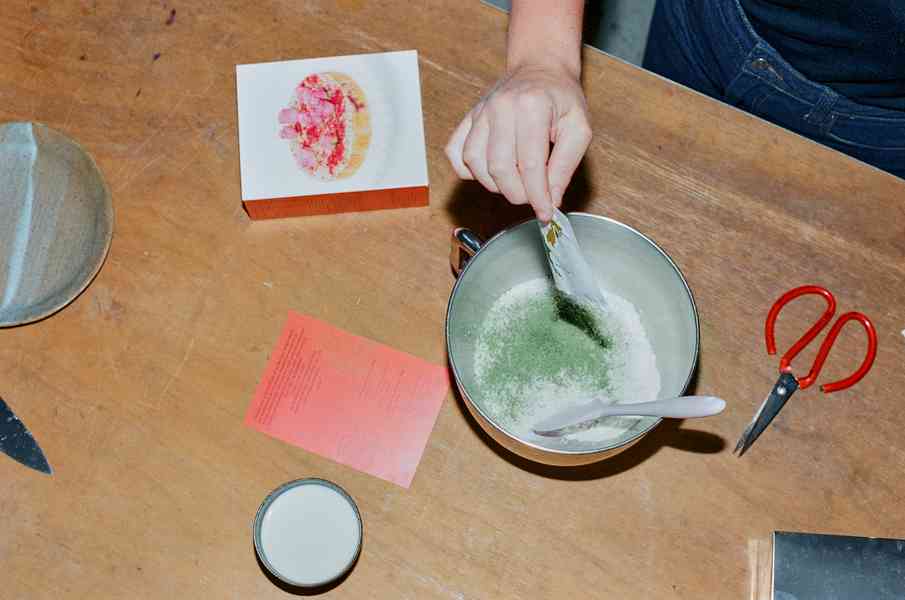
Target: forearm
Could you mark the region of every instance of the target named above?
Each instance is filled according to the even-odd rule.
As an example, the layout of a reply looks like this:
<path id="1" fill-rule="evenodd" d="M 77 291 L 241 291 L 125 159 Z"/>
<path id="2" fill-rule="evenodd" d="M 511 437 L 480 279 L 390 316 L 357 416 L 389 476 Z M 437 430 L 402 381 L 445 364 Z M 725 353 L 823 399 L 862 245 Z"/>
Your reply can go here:
<path id="1" fill-rule="evenodd" d="M 527 64 L 555 64 L 566 69 L 576 77 L 580 74 L 581 62 L 581 40 L 584 0 L 513 0 L 509 25 L 507 57 L 507 69 L 514 70 Z"/>

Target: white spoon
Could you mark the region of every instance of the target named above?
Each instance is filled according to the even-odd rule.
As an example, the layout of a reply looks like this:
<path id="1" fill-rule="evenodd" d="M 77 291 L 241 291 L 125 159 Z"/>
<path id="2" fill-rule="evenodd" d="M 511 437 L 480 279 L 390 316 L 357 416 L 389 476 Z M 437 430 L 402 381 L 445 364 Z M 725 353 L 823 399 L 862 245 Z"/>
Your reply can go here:
<path id="1" fill-rule="evenodd" d="M 537 423 L 533 428 L 534 433 L 541 436 L 556 437 L 564 435 L 568 429 L 605 417 L 618 416 L 646 416 L 683 419 L 712 416 L 721 413 L 725 407 L 725 401 L 719 398 L 710 396 L 685 396 L 674 398 L 640 403 L 607 405 L 597 398 L 588 403 L 567 408 Z"/>

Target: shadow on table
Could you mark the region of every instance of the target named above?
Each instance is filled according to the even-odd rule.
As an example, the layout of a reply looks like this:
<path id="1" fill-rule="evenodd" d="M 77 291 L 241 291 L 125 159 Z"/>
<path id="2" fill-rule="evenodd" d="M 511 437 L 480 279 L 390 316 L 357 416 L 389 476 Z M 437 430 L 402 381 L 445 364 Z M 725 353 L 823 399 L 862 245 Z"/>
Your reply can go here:
<path id="1" fill-rule="evenodd" d="M 274 586 L 289 594 L 302 597 L 307 596 L 314 596 L 323 594 L 336 588 L 343 583 L 354 570 L 360 556 L 356 558 L 355 562 L 347 572 L 339 578 L 325 585 L 308 588 L 293 586 L 281 580 L 273 575 L 262 562 L 257 552 L 253 546 L 252 550 L 255 555 L 256 561 L 260 570 Z"/>
<path id="2" fill-rule="evenodd" d="M 559 467 L 540 464 L 517 455 L 502 446 L 483 430 L 468 410 L 457 388 L 452 388 L 460 410 L 476 435 L 499 456 L 515 466 L 524 470 L 550 479 L 569 480 L 582 480 L 603 479 L 626 471 L 642 463 L 666 446 L 689 452 L 701 454 L 715 454 L 724 450 L 727 442 L 721 437 L 712 433 L 695 429 L 683 428 L 684 420 L 672 419 L 665 419 L 656 427 L 634 445 L 621 453 L 593 464 L 576 467 Z M 686 392 L 690 395 L 695 393 L 697 374 L 696 370 Z M 450 379 L 455 380 L 450 368 Z"/>
<path id="3" fill-rule="evenodd" d="M 490 192 L 476 181 L 460 181 L 455 187 L 446 208 L 451 220 L 456 226 L 467 227 L 486 240 L 500 231 L 520 222 L 533 218 L 534 214 L 530 206 L 524 205 L 518 206 L 510 204 L 502 195 Z M 585 210 L 591 200 L 593 191 L 590 185 L 586 160 L 579 165 L 565 194 L 561 208 L 564 212 Z"/>

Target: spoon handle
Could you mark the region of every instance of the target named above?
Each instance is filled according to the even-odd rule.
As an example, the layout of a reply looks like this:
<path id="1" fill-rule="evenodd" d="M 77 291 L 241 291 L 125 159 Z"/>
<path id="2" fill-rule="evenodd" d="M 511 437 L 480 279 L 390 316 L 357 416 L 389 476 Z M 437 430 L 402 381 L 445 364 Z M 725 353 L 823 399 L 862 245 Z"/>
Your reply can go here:
<path id="1" fill-rule="evenodd" d="M 537 423 L 533 428 L 534 433 L 542 436 L 557 437 L 565 434 L 569 428 L 585 424 L 604 417 L 619 416 L 649 416 L 665 418 L 690 418 L 711 416 L 722 412 L 726 403 L 721 399 L 710 396 L 686 396 L 649 402 L 626 404 L 604 405 L 600 399 L 596 399 L 587 404 L 569 407 Z"/>
<path id="2" fill-rule="evenodd" d="M 711 416 L 721 413 L 725 407 L 725 401 L 719 398 L 710 396 L 687 396 L 676 398 L 640 403 L 608 405 L 600 408 L 601 416 L 649 416 L 669 418 L 694 418 Z"/>

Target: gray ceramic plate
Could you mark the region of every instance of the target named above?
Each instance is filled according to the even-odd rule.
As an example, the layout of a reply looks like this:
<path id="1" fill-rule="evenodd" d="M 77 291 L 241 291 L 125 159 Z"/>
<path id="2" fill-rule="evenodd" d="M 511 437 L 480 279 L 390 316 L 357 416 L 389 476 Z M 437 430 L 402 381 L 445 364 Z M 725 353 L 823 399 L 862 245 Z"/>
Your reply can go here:
<path id="1" fill-rule="evenodd" d="M 93 159 L 75 142 L 44 125 L 31 123 L 5 123 L 0 126 L 0 327 L 19 325 L 46 317 L 67 305 L 85 289 L 100 269 L 112 242 L 113 212 L 109 190 Z"/>

